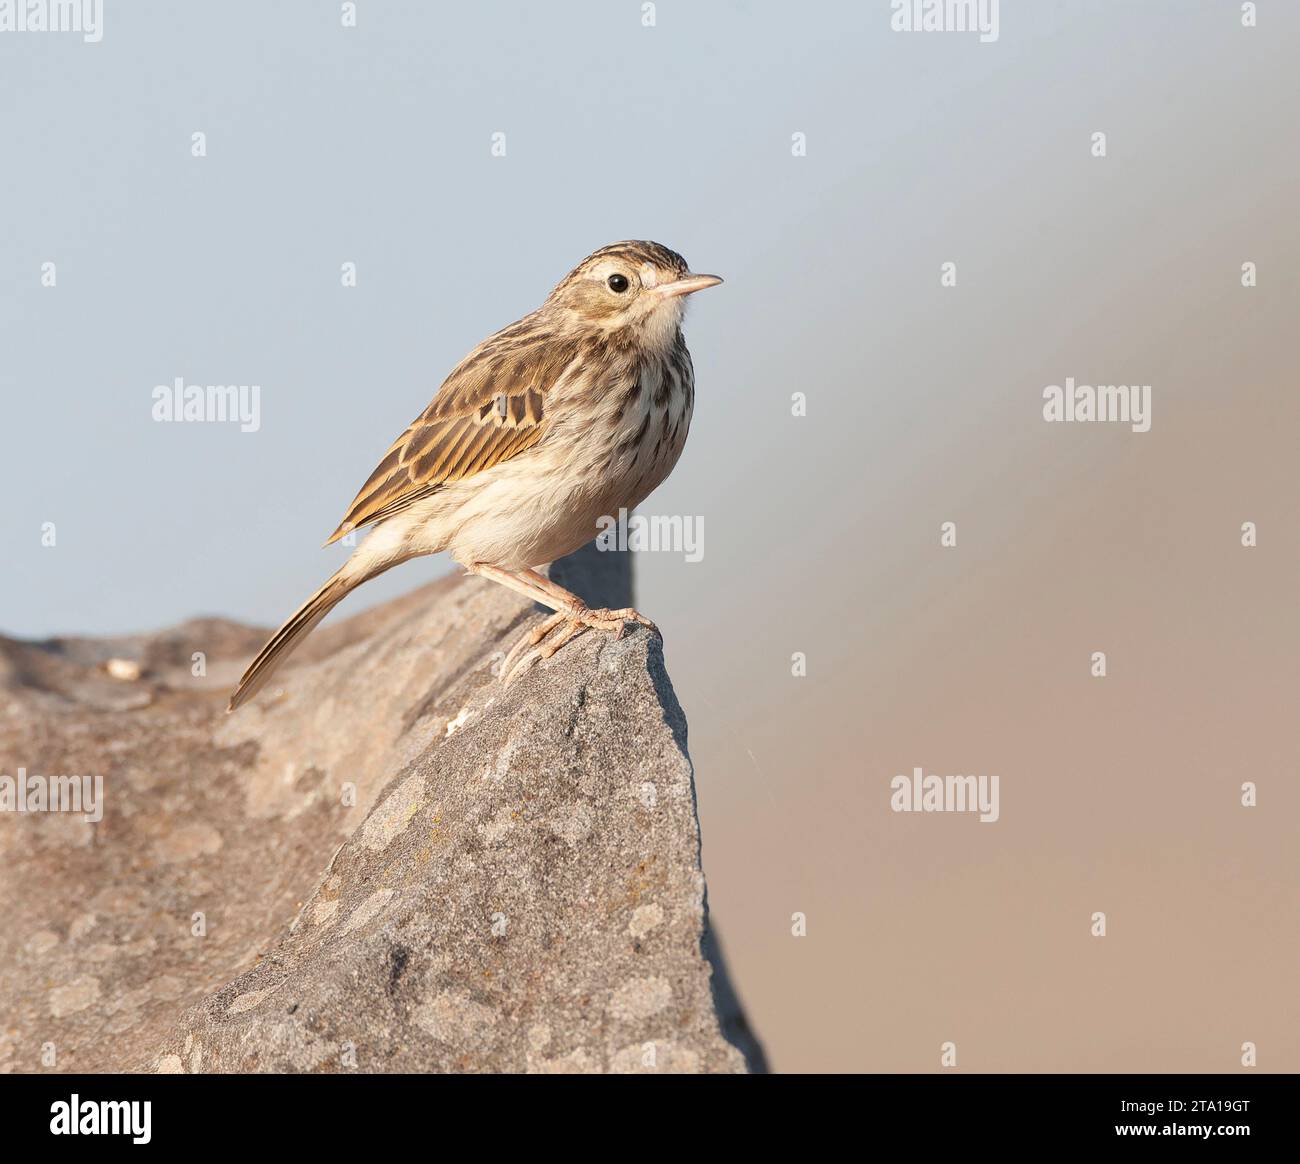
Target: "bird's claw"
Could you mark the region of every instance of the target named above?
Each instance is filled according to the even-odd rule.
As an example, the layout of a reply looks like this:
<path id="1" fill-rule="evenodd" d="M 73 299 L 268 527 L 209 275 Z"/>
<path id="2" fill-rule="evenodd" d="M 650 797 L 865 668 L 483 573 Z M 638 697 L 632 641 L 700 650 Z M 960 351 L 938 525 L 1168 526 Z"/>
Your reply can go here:
<path id="1" fill-rule="evenodd" d="M 572 639 L 579 636 L 589 629 L 596 629 L 614 633 L 615 639 L 622 639 L 629 621 L 646 627 L 662 638 L 657 626 L 650 620 L 632 608 L 607 609 L 584 609 L 558 612 L 550 616 L 520 639 L 507 655 L 501 666 L 502 685 L 509 686 L 517 676 L 527 670 L 537 661 L 550 658 Z M 563 628 L 553 635 L 557 627 Z"/>

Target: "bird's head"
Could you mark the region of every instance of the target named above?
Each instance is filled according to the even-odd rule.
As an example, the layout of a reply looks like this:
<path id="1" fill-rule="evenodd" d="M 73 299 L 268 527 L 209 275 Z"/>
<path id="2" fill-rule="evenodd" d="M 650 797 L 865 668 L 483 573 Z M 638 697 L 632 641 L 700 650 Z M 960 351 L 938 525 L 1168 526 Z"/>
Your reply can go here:
<path id="1" fill-rule="evenodd" d="M 624 241 L 601 248 L 584 260 L 555 288 L 547 300 L 546 310 L 557 313 L 573 326 L 613 330 L 628 329 L 649 346 L 666 346 L 674 341 L 683 316 L 687 295 L 722 282 L 718 276 L 691 273 L 683 257 L 658 243 L 646 241 Z"/>

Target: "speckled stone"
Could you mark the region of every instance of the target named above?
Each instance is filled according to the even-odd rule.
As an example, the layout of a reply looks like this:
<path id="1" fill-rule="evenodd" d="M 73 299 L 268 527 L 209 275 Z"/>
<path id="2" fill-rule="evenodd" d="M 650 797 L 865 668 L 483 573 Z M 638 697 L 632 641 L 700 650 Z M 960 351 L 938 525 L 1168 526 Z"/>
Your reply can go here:
<path id="1" fill-rule="evenodd" d="M 98 825 L 60 814 L 0 815 L 0 850 L 12 891 L 0 897 L 0 1071 L 290 1071 L 733 1072 L 763 1069 L 708 928 L 686 723 L 666 675 L 659 640 L 641 628 L 618 640 L 588 632 L 504 689 L 494 675 L 505 650 L 541 613 L 483 579 L 449 579 L 319 631 L 256 702 L 227 718 L 224 695 L 264 632 L 209 619 L 149 637 L 28 644 L 0 640 L 0 770 L 103 775 L 105 815 Z M 631 594 L 625 560 L 588 549 L 553 569 L 594 604 L 625 604 Z M 104 667 L 110 657 L 139 662 L 138 680 L 115 679 Z"/>

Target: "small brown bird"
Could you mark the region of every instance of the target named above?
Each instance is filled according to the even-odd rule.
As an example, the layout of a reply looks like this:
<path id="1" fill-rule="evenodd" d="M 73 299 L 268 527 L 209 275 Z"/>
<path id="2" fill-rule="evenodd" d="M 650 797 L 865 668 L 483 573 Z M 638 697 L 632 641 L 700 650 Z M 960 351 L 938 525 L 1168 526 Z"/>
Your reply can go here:
<path id="1" fill-rule="evenodd" d="M 560 282 L 538 310 L 483 341 L 453 370 L 423 413 L 396 440 L 360 491 L 327 545 L 364 526 L 375 527 L 336 573 L 288 619 L 249 666 L 229 702 L 232 711 L 257 693 L 292 649 L 356 586 L 407 560 L 444 550 L 471 572 L 491 579 L 557 612 L 512 650 L 503 671 L 509 677 L 511 660 L 524 645 L 537 648 L 519 661 L 549 656 L 589 627 L 621 634 L 628 619 L 654 627 L 634 609 L 594 609 L 535 570 L 591 542 L 599 530 L 598 519 L 634 508 L 668 476 L 682 452 L 693 410 L 693 367 L 681 330 L 686 295 L 722 282 L 716 275 L 691 274 L 682 256 L 656 242 L 624 241 L 597 250 Z"/>

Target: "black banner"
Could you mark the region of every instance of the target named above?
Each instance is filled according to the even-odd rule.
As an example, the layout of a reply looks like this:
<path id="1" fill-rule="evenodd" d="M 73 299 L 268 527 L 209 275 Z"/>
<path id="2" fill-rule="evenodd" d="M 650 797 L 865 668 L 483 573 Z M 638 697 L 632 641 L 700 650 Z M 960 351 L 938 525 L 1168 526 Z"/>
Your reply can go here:
<path id="1" fill-rule="evenodd" d="M 455 1121 L 471 1134 L 476 1111 L 511 1111 L 511 1123 L 527 1136 L 557 1122 L 569 1130 L 642 1119 L 635 1105 L 661 1097 L 659 1085 L 622 1081 L 584 1086 L 578 1099 L 602 1098 L 601 1107 L 574 1106 L 567 1117 L 544 1085 L 531 1081 L 525 1086 L 476 1076 L 41 1076 L 10 1076 L 0 1086 L 0 1111 L 8 1149 L 48 1147 L 60 1139 L 94 1151 L 110 1140 L 144 1149 L 243 1146 L 374 1150 L 375 1144 Z M 691 1092 L 719 1127 L 761 1127 L 765 1117 L 794 1128 L 806 1122 L 824 1134 L 843 1124 L 859 1144 L 882 1142 L 993 1148 L 1016 1144 L 1099 1146 L 1122 1140 L 1245 1140 L 1257 1143 L 1291 1138 L 1289 1119 L 1295 1092 L 1294 1077 L 1276 1075 L 1180 1076 L 1123 1076 L 931 1076 L 787 1077 L 700 1083 Z M 548 1104 L 542 1125 L 526 1120 L 531 1101 Z M 751 1102 L 759 1090 L 767 1100 L 790 1105 L 755 1108 Z M 445 1108 L 447 1101 L 472 1096 L 473 1108 Z M 495 1137 L 500 1125 L 491 1120 L 481 1131 Z M 565 1087 L 563 1101 L 576 1097 Z"/>

